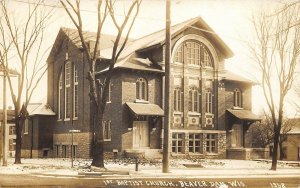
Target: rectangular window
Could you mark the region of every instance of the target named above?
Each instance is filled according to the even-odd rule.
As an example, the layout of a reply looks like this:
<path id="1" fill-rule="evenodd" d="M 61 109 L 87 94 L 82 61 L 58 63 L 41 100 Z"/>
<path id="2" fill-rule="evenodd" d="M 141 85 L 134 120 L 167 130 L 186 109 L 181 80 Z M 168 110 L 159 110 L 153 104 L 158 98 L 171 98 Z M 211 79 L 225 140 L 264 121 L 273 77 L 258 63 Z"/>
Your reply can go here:
<path id="1" fill-rule="evenodd" d="M 71 89 L 70 91 L 71 81 L 71 62 L 67 62 L 65 65 L 65 118 L 68 119 L 69 119 L 71 114 L 70 115 L 71 109 L 70 111 L 71 100 L 70 98 L 71 94 L 70 96 Z"/>
<path id="2" fill-rule="evenodd" d="M 109 87 L 107 99 L 107 102 L 111 102 L 112 92 L 112 85 L 110 82 Z"/>
<path id="3" fill-rule="evenodd" d="M 14 126 L 9 126 L 9 135 L 16 135 L 16 127 Z"/>
<path id="4" fill-rule="evenodd" d="M 201 144 L 201 134 L 197 133 L 199 134 L 195 134 L 191 133 L 193 134 L 189 134 L 189 152 L 194 153 L 202 153 Z"/>
<path id="5" fill-rule="evenodd" d="M 9 139 L 9 151 L 15 151 L 16 149 L 16 139 Z"/>
<path id="6" fill-rule="evenodd" d="M 209 91 L 207 91 L 206 94 L 206 112 L 208 113 L 212 113 L 212 93 Z"/>
<path id="7" fill-rule="evenodd" d="M 58 95 L 58 120 L 61 120 L 63 116 L 62 113 L 62 74 L 61 72 L 59 76 L 59 80 Z"/>
<path id="8" fill-rule="evenodd" d="M 103 121 L 103 135 L 104 141 L 111 141 L 111 121 Z"/>
<path id="9" fill-rule="evenodd" d="M 24 134 L 28 134 L 28 126 L 29 120 L 27 118 L 24 123 Z"/>
<path id="10" fill-rule="evenodd" d="M 183 153 L 183 147 L 184 137 L 184 133 L 172 133 L 172 152 L 175 153 Z"/>
<path id="11" fill-rule="evenodd" d="M 62 145 L 62 158 L 67 158 L 67 145 Z"/>
<path id="12" fill-rule="evenodd" d="M 78 117 L 78 72 L 76 67 L 74 65 L 74 89 L 73 100 L 73 104 L 74 108 L 73 117 L 76 118 Z"/>
<path id="13" fill-rule="evenodd" d="M 182 112 L 183 94 L 181 90 L 181 88 L 175 88 L 174 91 L 174 111 L 181 112 Z"/>
<path id="14" fill-rule="evenodd" d="M 55 145 L 55 151 L 56 157 L 59 157 L 59 148 L 60 146 L 59 145 Z"/>
<path id="15" fill-rule="evenodd" d="M 206 152 L 211 153 L 216 153 L 217 151 L 217 146 L 216 148 L 217 142 L 217 134 L 207 134 L 206 139 Z"/>
<path id="16" fill-rule="evenodd" d="M 73 145 L 71 149 L 72 154 L 71 152 L 71 155 L 74 157 L 72 158 L 76 158 L 77 154 L 77 145 Z"/>

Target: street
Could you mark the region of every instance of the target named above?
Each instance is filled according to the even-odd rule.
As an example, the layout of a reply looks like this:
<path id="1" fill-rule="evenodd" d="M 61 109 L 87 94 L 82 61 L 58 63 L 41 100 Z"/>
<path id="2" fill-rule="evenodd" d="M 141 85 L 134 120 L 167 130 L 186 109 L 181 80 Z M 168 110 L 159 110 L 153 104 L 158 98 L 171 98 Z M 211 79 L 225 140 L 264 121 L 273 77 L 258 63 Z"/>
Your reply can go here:
<path id="1" fill-rule="evenodd" d="M 260 187 L 279 188 L 296 188 L 300 187 L 300 181 L 299 177 L 274 177 L 252 178 L 184 178 L 180 178 L 176 177 L 172 178 L 133 178 L 129 176 L 105 176 L 107 177 L 99 176 L 59 176 L 31 175 L 15 175 L 11 174 L 9 175 L 0 175 L 0 187 L 121 187 L 190 187 L 212 187 L 227 188 L 231 187 L 233 188 L 250 187 L 256 188 Z"/>

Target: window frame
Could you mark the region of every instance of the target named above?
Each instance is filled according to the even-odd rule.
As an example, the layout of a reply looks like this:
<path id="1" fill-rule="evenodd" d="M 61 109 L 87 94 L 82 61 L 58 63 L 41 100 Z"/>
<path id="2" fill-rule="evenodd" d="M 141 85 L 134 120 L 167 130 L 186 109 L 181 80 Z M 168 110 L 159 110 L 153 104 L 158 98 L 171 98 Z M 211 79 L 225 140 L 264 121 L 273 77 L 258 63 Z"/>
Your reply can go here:
<path id="1" fill-rule="evenodd" d="M 189 112 L 193 112 L 200 113 L 200 95 L 199 88 L 195 86 L 193 86 L 189 88 L 189 102 L 188 106 Z"/>
<path id="2" fill-rule="evenodd" d="M 204 153 L 203 152 L 202 136 L 202 134 L 200 133 L 189 133 L 188 143 L 189 143 L 189 153 L 200 154 Z M 198 137 L 200 138 L 196 138 L 196 135 L 200 136 Z M 200 149 L 198 150 L 200 151 L 196 151 L 196 148 Z M 198 142 L 199 142 L 199 145 L 195 144 Z M 190 151 L 191 147 L 192 149 L 192 151 Z M 192 145 L 190 144 L 191 142 L 192 144 Z M 192 139 L 191 137 L 192 134 Z"/>
<path id="3" fill-rule="evenodd" d="M 213 112 L 213 104 L 212 93 L 211 89 L 209 89 L 207 90 L 206 91 L 205 95 L 206 99 L 205 97 L 206 105 L 205 103 L 206 109 L 206 113 L 208 113 L 212 114 Z"/>
<path id="4" fill-rule="evenodd" d="M 16 149 L 16 138 L 10 138 L 9 141 L 9 151 L 15 151 Z"/>
<path id="5" fill-rule="evenodd" d="M 175 87 L 173 91 L 174 97 L 174 102 L 173 106 L 174 104 L 173 110 L 176 112 L 183 112 L 183 92 L 181 87 L 177 86 L 178 87 Z"/>
<path id="6" fill-rule="evenodd" d="M 172 133 L 172 142 L 171 149 L 172 147 L 172 153 L 181 154 L 185 153 L 184 152 L 184 133 Z M 179 151 L 179 148 L 181 148 L 181 151 Z M 176 135 L 175 138 L 173 135 Z M 174 142 L 175 144 L 175 145 L 173 144 Z M 180 137 L 178 136 L 181 135 Z"/>
<path id="7" fill-rule="evenodd" d="M 217 140 L 218 134 L 214 133 L 209 133 L 207 134 L 206 135 L 206 152 L 209 153 L 218 153 L 217 142 Z"/>
<path id="8" fill-rule="evenodd" d="M 73 82 L 73 119 L 77 119 L 78 117 L 78 109 L 79 111 L 78 104 L 79 104 L 78 97 L 79 90 L 78 89 L 78 71 L 76 65 L 74 65 L 73 76 L 74 77 Z"/>
<path id="9" fill-rule="evenodd" d="M 68 120 L 70 120 L 71 116 L 71 105 L 70 101 L 71 89 L 71 75 L 72 63 L 69 61 L 68 60 L 65 64 L 65 121 Z"/>
<path id="10" fill-rule="evenodd" d="M 103 121 L 102 125 L 103 129 L 103 140 L 106 141 L 111 141 L 111 122 L 110 120 L 108 121 Z"/>
<path id="11" fill-rule="evenodd" d="M 174 55 L 173 62 L 176 63 L 184 63 L 188 65 L 197 66 L 208 67 L 213 68 L 214 66 L 213 59 L 211 54 L 208 48 L 203 42 L 193 39 L 189 39 L 184 41 L 176 48 Z"/>
<path id="12" fill-rule="evenodd" d="M 61 120 L 63 115 L 62 112 L 62 102 L 61 98 L 63 93 L 63 84 L 62 75 L 62 71 L 60 71 L 58 85 L 58 120 Z"/>
<path id="13" fill-rule="evenodd" d="M 234 97 L 233 95 L 234 99 L 234 103 L 233 105 L 234 107 L 238 107 L 242 108 L 243 106 L 242 94 L 242 90 L 238 88 L 235 88 L 234 91 Z"/>
<path id="14" fill-rule="evenodd" d="M 28 128 L 29 124 L 29 120 L 30 119 L 26 118 L 24 124 L 24 134 L 28 134 L 28 130 L 29 126 Z"/>
<path id="15" fill-rule="evenodd" d="M 139 100 L 144 101 L 148 101 L 148 83 L 146 79 L 141 77 L 136 80 L 136 99 Z"/>

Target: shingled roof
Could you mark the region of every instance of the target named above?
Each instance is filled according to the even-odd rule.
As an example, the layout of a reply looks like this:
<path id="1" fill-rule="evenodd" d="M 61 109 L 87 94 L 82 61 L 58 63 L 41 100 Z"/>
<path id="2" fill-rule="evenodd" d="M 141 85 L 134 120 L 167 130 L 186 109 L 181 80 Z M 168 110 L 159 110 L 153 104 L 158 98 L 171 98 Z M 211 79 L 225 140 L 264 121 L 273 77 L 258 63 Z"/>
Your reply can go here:
<path id="1" fill-rule="evenodd" d="M 171 36 L 174 37 L 181 33 L 183 31 L 187 28 L 192 27 L 196 27 L 203 31 L 205 30 L 204 35 L 210 40 L 211 40 L 224 56 L 225 58 L 229 58 L 233 56 L 233 52 L 231 50 L 223 41 L 207 24 L 201 17 L 197 17 L 192 19 L 191 19 L 178 24 L 171 27 Z M 161 30 L 151 34 L 135 40 L 128 43 L 125 48 L 120 57 L 120 58 L 125 57 L 131 54 L 136 51 L 141 51 L 152 47 L 158 45 L 163 45 L 165 42 L 165 29 L 164 29 L 162 30 Z M 101 51 L 100 57 L 109 59 L 112 51 L 112 48 L 108 48 Z"/>
<path id="2" fill-rule="evenodd" d="M 81 41 L 77 29 L 73 29 L 69 28 L 61 27 L 59 31 L 57 36 L 50 53 L 47 60 L 48 62 L 52 56 L 53 58 L 57 52 L 58 54 L 59 48 L 63 40 L 67 39 L 80 49 L 81 47 Z M 100 44 L 99 49 L 101 50 L 109 48 L 113 46 L 116 36 L 107 34 L 101 34 L 100 40 Z M 83 36 L 85 41 L 87 42 L 96 40 L 96 32 L 84 31 L 83 32 Z M 123 40 L 125 39 L 121 39 L 121 43 Z M 131 39 L 128 39 L 128 41 L 131 41 Z"/>

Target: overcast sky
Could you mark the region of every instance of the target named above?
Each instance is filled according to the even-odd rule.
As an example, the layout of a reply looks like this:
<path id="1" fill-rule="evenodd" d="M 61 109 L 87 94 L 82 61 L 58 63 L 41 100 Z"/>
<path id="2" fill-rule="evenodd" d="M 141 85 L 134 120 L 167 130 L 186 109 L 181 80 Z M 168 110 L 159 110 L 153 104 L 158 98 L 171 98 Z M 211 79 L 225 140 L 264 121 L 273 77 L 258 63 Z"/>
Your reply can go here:
<path id="1" fill-rule="evenodd" d="M 172 25 L 199 16 L 201 16 L 207 23 L 224 41 L 232 50 L 236 56 L 226 61 L 226 68 L 238 74 L 242 75 L 255 81 L 260 78 L 254 63 L 249 56 L 247 47 L 247 43 L 253 39 L 253 32 L 250 20 L 253 14 L 261 10 L 268 11 L 281 4 L 280 0 L 271 0 L 267 1 L 257 0 L 171 0 L 171 19 Z M 161 0 L 143 0 L 141 9 L 130 36 L 132 38 L 138 38 L 164 28 L 165 24 L 165 1 Z M 54 12 L 51 23 L 48 28 L 47 39 L 44 43 L 48 46 L 52 45 L 60 27 L 74 27 L 70 19 L 62 8 L 58 8 Z M 84 30 L 95 31 L 96 27 L 96 4 L 97 0 L 82 0 L 83 15 L 84 21 Z M 264 104 L 264 100 L 262 90 L 256 85 L 253 90 L 253 108 L 254 112 L 259 112 Z M 46 85 L 47 81 L 45 75 L 45 78 L 39 87 L 32 101 L 39 101 L 46 98 Z M 122 0 L 117 3 L 117 12 L 119 19 L 123 19 L 124 11 L 129 0 Z M 15 8 L 15 11 L 21 12 L 26 10 L 27 5 L 17 0 L 11 0 Z M 104 29 L 104 33 L 114 33 L 112 24 L 108 21 Z M 53 4 L 54 0 L 48 0 L 48 4 Z M 289 110 L 290 114 L 294 113 L 290 108 Z"/>

